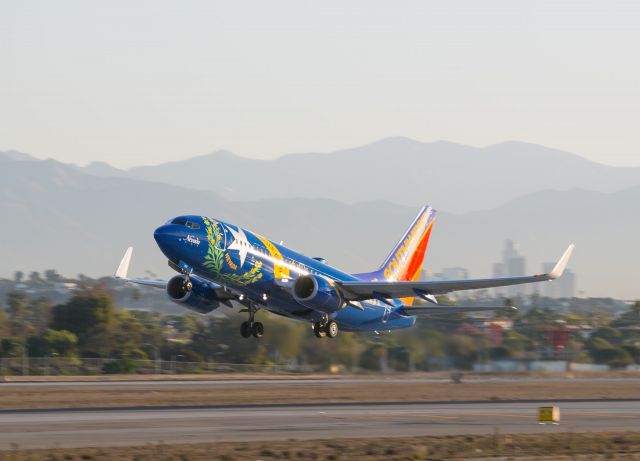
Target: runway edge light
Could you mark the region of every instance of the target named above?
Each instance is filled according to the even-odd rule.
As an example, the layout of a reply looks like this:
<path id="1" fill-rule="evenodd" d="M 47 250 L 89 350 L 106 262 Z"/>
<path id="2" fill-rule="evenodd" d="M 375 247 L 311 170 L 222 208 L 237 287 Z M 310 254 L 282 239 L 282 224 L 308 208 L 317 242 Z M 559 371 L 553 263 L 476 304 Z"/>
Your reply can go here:
<path id="1" fill-rule="evenodd" d="M 538 424 L 546 424 L 548 423 L 553 424 L 560 424 L 560 408 L 557 406 L 552 406 L 548 407 L 538 407 Z"/>

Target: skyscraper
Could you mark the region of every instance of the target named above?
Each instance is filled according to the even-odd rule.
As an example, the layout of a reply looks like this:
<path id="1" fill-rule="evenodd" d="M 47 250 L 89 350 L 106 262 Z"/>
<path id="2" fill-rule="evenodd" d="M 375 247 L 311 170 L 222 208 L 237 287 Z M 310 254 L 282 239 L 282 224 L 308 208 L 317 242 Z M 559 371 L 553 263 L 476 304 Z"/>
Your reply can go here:
<path id="1" fill-rule="evenodd" d="M 520 276 L 526 274 L 526 259 L 519 252 L 519 245 L 513 240 L 506 240 L 502 253 L 502 262 L 493 264 L 493 277 L 503 277 Z M 495 289 L 496 296 L 506 296 L 511 297 L 526 293 L 527 288 L 523 285 L 515 285 L 517 286 L 503 287 Z"/>

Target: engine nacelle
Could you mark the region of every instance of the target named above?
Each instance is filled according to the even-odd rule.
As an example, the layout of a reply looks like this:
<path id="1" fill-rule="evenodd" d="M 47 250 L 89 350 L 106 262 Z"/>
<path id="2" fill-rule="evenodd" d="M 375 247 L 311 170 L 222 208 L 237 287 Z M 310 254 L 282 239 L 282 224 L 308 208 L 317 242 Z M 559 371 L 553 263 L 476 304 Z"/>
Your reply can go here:
<path id="1" fill-rule="evenodd" d="M 190 278 L 191 285 L 190 290 L 186 283 L 186 275 L 177 275 L 170 279 L 167 285 L 166 289 L 168 297 L 174 302 L 182 305 L 187 308 L 203 314 L 210 312 L 220 306 L 219 301 L 215 291 L 210 285 L 195 277 Z"/>
<path id="2" fill-rule="evenodd" d="M 313 275 L 303 275 L 296 279 L 293 286 L 293 297 L 298 303 L 315 310 L 330 313 L 340 310 L 345 304 L 342 298 L 335 288 L 324 279 Z"/>

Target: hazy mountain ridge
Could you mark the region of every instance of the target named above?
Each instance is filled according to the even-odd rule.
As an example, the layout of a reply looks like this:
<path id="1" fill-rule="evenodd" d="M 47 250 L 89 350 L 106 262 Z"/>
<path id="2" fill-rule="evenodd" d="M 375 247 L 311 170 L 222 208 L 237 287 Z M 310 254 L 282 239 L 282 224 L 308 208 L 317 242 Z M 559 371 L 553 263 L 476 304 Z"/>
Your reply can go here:
<path id="1" fill-rule="evenodd" d="M 38 159 L 28 154 L 14 150 L 8 150 L 6 151 L 0 151 L 0 159 L 12 160 L 19 161 L 34 161 Z"/>
<path id="2" fill-rule="evenodd" d="M 571 153 L 527 143 L 507 142 L 483 148 L 476 148 L 448 142 L 424 143 L 396 136 L 363 146 L 324 154 L 315 153 L 291 154 L 272 160 L 257 160 L 246 158 L 224 151 L 166 164 L 133 168 L 128 171 L 130 177 L 210 190 L 234 200 L 254 200 L 258 198 L 323 197 L 350 203 L 381 199 L 400 204 L 419 205 L 428 201 L 453 212 L 462 212 L 496 207 L 514 198 L 544 189 L 570 189 L 575 187 L 607 192 L 640 185 L 640 167 L 615 167 L 596 163 Z"/>
<path id="3" fill-rule="evenodd" d="M 0 276 L 9 276 L 17 269 L 27 271 L 55 268 L 65 274 L 105 275 L 113 271 L 127 245 L 136 247 L 132 273 L 142 276 L 147 269 L 165 275 L 170 273 L 152 237 L 153 230 L 172 216 L 188 213 L 207 214 L 254 230 L 274 240 L 284 240 L 286 245 L 314 256 L 324 256 L 331 263 L 354 272 L 376 268 L 417 212 L 418 206 L 401 206 L 381 200 L 350 204 L 328 199 L 293 198 L 235 202 L 214 193 L 136 179 L 94 176 L 55 161 L 25 162 L 0 159 L 0 210 L 4 225 L 0 227 Z M 428 252 L 426 266 L 437 271 L 444 267 L 461 266 L 469 268 L 473 276 L 490 276 L 491 263 L 498 259 L 505 237 L 520 241 L 523 252 L 529 259 L 528 272 L 539 272 L 541 262 L 555 260 L 570 242 L 575 241 L 577 248 L 571 267 L 578 275 L 579 287 L 591 295 L 629 297 L 640 297 L 636 280 L 640 249 L 636 243 L 640 230 L 640 216 L 635 211 L 640 200 L 640 186 L 613 193 L 605 193 L 575 189 L 564 191 L 548 190 L 527 195 L 490 210 L 457 214 L 439 212 Z M 438 202 L 429 202 L 440 209 Z"/>
<path id="4" fill-rule="evenodd" d="M 210 190 L 232 200 L 248 201 L 266 198 L 327 198 L 349 203 L 373 200 L 387 200 L 397 204 L 417 206 L 428 202 L 453 212 L 464 212 L 497 207 L 515 198 L 545 189 L 569 190 L 573 188 L 610 192 L 640 185 L 640 167 L 617 167 L 596 163 L 575 154 L 534 144 L 512 141 L 479 148 L 443 141 L 424 143 L 402 137 L 392 137 L 359 147 L 327 153 L 302 153 L 285 155 L 273 160 L 261 160 L 242 157 L 225 150 L 153 166 L 142 166 L 123 171 L 104 162 L 95 162 L 85 167 L 74 167 L 83 172 L 98 176 L 127 177 L 171 184 L 194 189 Z"/>

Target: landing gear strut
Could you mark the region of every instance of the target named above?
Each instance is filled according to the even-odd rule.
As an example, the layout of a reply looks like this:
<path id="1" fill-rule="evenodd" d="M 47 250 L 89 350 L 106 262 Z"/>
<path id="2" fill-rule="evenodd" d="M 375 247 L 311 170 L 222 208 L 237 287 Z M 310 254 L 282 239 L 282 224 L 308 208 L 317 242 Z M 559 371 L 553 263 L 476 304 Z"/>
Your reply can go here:
<path id="1" fill-rule="evenodd" d="M 188 273 L 185 277 L 183 284 L 183 288 L 186 293 L 188 293 L 192 290 L 193 286 L 193 284 L 190 279 Z"/>
<path id="2" fill-rule="evenodd" d="M 335 338 L 337 335 L 339 330 L 338 325 L 334 320 L 329 320 L 326 314 L 322 321 L 313 323 L 313 330 L 316 337 L 321 338 L 326 336 L 330 338 Z"/>
<path id="3" fill-rule="evenodd" d="M 242 322 L 240 329 L 241 336 L 244 338 L 248 338 L 253 335 L 256 338 L 261 338 L 264 333 L 264 327 L 262 323 L 254 321 L 255 313 L 258 310 L 251 304 L 248 309 L 249 315 L 249 320 Z"/>
<path id="4" fill-rule="evenodd" d="M 321 338 L 325 337 L 326 336 L 326 332 L 321 324 L 321 322 L 315 322 L 313 326 L 313 330 L 316 337 Z"/>

